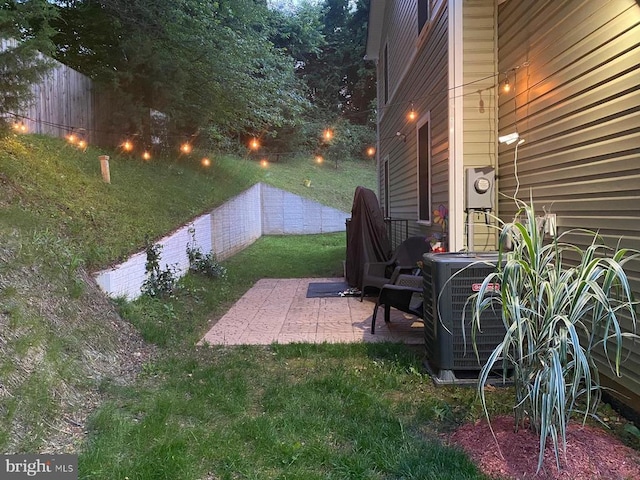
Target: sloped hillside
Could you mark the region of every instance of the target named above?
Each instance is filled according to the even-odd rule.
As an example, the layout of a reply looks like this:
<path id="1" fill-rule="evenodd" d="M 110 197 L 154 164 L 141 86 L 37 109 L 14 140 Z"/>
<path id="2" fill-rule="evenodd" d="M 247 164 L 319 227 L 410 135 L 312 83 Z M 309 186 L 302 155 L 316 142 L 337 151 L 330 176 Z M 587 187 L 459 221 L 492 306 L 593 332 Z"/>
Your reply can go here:
<path id="1" fill-rule="evenodd" d="M 197 156 L 143 162 L 139 159 L 90 147 L 82 152 L 61 140 L 38 136 L 12 136 L 0 140 L 0 450 L 7 452 L 64 452 L 74 450 L 75 444 L 83 438 L 88 414 L 103 401 L 110 383 L 130 383 L 141 367 L 157 351 L 142 341 L 137 331 L 119 317 L 112 303 L 102 295 L 88 272 L 120 260 L 204 211 L 221 203 L 259 181 L 269 182 L 269 177 L 278 177 L 277 186 L 286 188 L 286 177 L 301 185 L 295 165 L 282 165 L 282 171 L 294 172 L 277 176 L 278 166 L 266 170 L 250 159 L 211 156 L 211 166 L 204 167 Z M 330 189 L 321 175 L 349 177 L 355 182 L 367 177 L 372 184 L 376 176 L 372 169 L 362 177 L 341 175 L 341 171 L 314 166 L 305 176 L 317 173 L 314 182 L 325 187 L 315 190 L 305 187 L 309 194 Z M 102 182 L 98 157 L 101 153 L 110 155 L 111 185 Z M 348 190 L 353 187 L 346 185 L 332 190 Z"/>

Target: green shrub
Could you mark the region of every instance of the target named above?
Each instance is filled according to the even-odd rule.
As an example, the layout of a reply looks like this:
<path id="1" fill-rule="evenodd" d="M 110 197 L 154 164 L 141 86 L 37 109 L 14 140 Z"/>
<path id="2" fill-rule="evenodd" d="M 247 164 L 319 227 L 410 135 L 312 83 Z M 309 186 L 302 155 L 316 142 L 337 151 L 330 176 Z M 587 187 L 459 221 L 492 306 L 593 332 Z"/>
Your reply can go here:
<path id="1" fill-rule="evenodd" d="M 192 241 L 187 244 L 186 250 L 190 266 L 190 270 L 202 274 L 211 278 L 225 278 L 227 273 L 227 269 L 218 262 L 215 254 L 211 251 L 205 254 L 203 254 L 200 248 L 197 244 L 195 236 L 195 229 L 191 228 L 189 230 L 192 236 Z"/>
<path id="2" fill-rule="evenodd" d="M 175 266 L 166 265 L 164 270 L 160 268 L 159 263 L 162 245 L 158 244 L 147 244 L 145 249 L 147 258 L 145 268 L 147 274 L 147 278 L 143 283 L 141 290 L 143 294 L 152 297 L 161 297 L 170 296 L 174 291 L 177 285 L 178 280 Z"/>

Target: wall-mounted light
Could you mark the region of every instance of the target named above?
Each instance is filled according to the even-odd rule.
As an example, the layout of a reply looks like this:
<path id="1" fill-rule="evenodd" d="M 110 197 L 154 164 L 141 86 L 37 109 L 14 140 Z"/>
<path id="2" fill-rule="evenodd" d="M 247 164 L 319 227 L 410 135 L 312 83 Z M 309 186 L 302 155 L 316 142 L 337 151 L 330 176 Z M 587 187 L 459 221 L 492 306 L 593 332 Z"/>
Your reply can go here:
<path id="1" fill-rule="evenodd" d="M 396 132 L 396 137 L 400 138 L 404 143 L 406 140 L 406 134 L 404 134 L 399 131 Z"/>
<path id="2" fill-rule="evenodd" d="M 511 85 L 510 85 L 508 76 L 507 76 L 504 81 L 502 89 L 504 93 L 509 93 L 511 89 Z"/>
<path id="3" fill-rule="evenodd" d="M 514 132 L 503 136 L 500 136 L 498 139 L 499 143 L 510 145 L 516 142 L 518 146 L 525 142 L 525 139 L 520 137 L 518 132 Z"/>

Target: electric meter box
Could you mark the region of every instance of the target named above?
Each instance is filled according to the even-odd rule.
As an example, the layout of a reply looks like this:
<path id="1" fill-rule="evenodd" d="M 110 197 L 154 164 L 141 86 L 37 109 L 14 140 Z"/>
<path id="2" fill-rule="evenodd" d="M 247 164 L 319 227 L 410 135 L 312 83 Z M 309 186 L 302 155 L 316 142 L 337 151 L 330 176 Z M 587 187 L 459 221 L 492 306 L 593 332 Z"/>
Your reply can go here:
<path id="1" fill-rule="evenodd" d="M 467 168 L 465 172 L 466 182 L 465 210 L 492 210 L 495 196 L 495 168 L 488 166 L 477 168 Z"/>

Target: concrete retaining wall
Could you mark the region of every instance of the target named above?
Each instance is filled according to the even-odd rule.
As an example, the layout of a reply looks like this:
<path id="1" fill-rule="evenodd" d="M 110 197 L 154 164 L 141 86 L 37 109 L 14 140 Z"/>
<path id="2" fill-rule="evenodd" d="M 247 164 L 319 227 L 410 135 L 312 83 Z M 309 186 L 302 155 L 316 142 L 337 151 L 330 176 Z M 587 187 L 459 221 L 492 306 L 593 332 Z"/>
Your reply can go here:
<path id="1" fill-rule="evenodd" d="M 209 213 L 195 219 L 157 242 L 162 246 L 160 264 L 161 269 L 171 266 L 175 267 L 177 275 L 182 276 L 188 269 L 189 265 L 186 250 L 187 244 L 193 242 L 191 230 L 194 231 L 196 244 L 203 253 L 213 252 L 219 260 L 225 259 L 250 245 L 263 235 L 310 234 L 328 233 L 344 231 L 348 214 L 265 184 L 259 183 Z M 144 251 L 135 254 L 126 261 L 112 268 L 98 272 L 94 276 L 98 284 L 106 294 L 112 297 L 124 297 L 131 301 L 141 295 L 141 287 L 146 277 L 145 267 L 146 255 Z"/>

